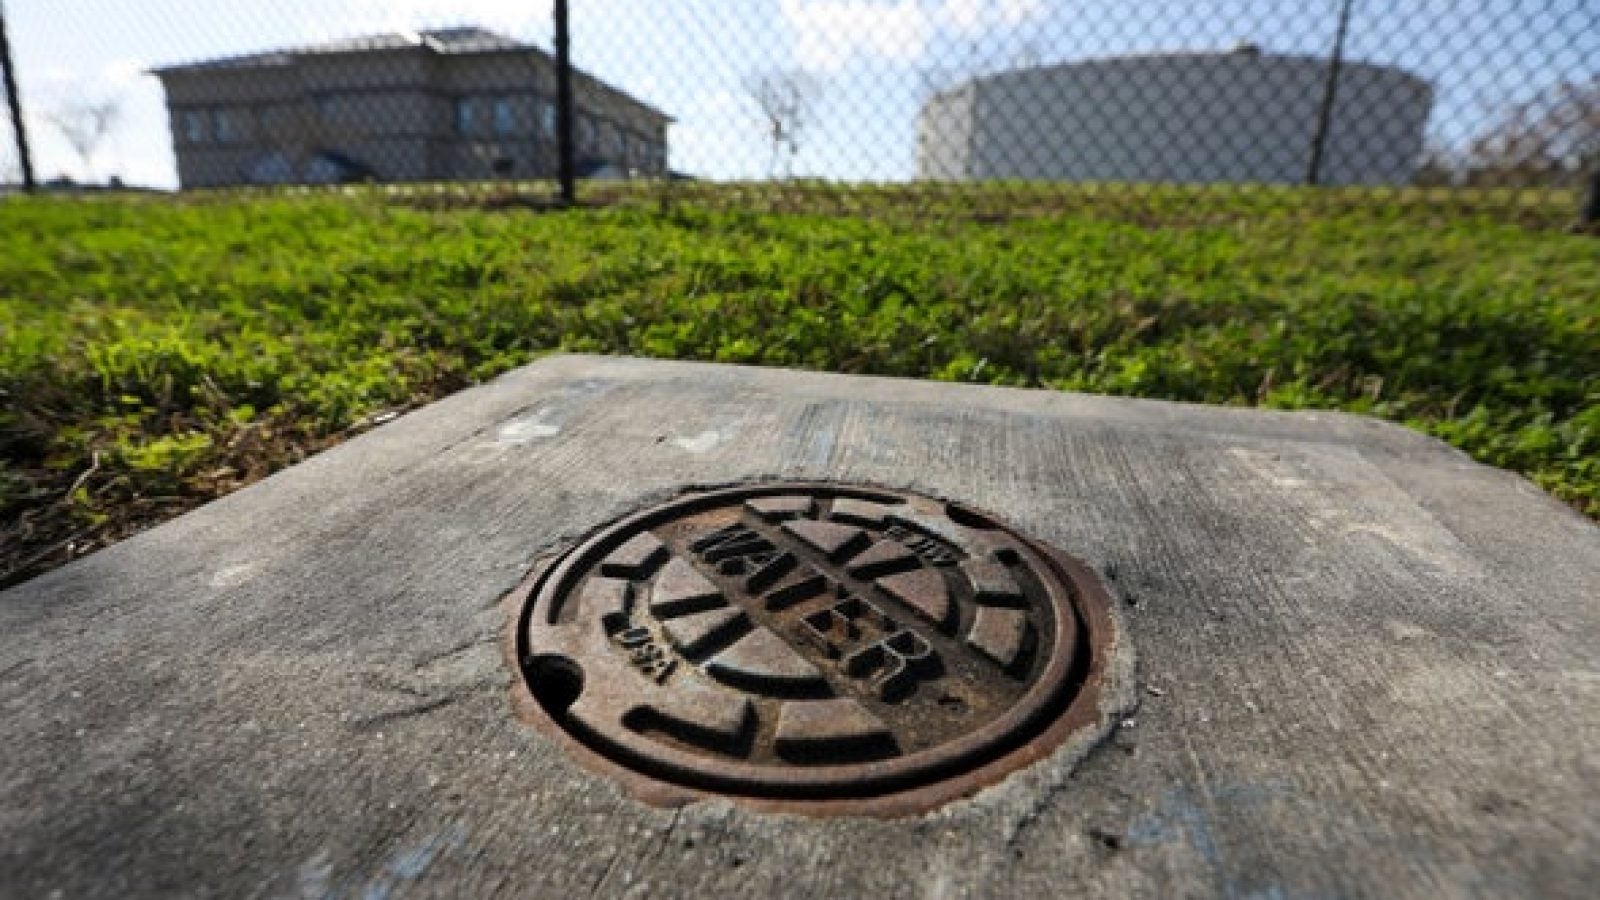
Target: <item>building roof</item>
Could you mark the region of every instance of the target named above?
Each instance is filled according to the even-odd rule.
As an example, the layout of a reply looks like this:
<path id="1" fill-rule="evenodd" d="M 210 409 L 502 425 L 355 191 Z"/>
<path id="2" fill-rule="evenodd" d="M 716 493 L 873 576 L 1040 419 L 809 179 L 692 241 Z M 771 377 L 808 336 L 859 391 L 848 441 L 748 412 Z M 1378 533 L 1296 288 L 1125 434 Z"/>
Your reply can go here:
<path id="1" fill-rule="evenodd" d="M 474 25 L 412 32 L 391 32 L 351 37 L 293 48 L 268 51 L 152 68 L 151 73 L 159 75 L 183 71 L 236 69 L 288 65 L 297 57 L 333 54 L 392 51 L 420 48 L 444 55 L 529 51 L 543 53 L 539 47 Z"/>
<path id="2" fill-rule="evenodd" d="M 149 73 L 163 77 L 170 74 L 238 70 L 290 66 L 299 58 L 326 55 L 401 51 L 419 49 L 446 56 L 507 53 L 535 53 L 549 58 L 549 53 L 535 45 L 478 26 L 461 26 L 412 32 L 391 32 L 351 37 L 293 48 L 267 51 L 151 68 Z M 574 67 L 574 76 L 587 79 L 669 121 L 674 119 L 660 109 Z"/>
<path id="3" fill-rule="evenodd" d="M 934 93 L 934 98 L 956 93 L 977 85 L 992 84 L 1038 77 L 1048 77 L 1053 73 L 1085 69 L 1191 60 L 1198 61 L 1231 59 L 1248 60 L 1252 66 L 1269 67 L 1285 62 L 1326 66 L 1330 63 L 1327 57 L 1310 54 L 1269 52 L 1252 42 L 1243 42 L 1230 49 L 1214 50 L 1180 50 L 1148 51 L 1085 57 L 1067 61 L 1007 69 L 970 76 Z M 1341 63 L 1346 70 L 1363 69 L 1385 71 L 1407 78 L 1421 86 L 1431 89 L 1431 84 L 1420 76 L 1398 66 L 1368 62 L 1346 56 Z"/>

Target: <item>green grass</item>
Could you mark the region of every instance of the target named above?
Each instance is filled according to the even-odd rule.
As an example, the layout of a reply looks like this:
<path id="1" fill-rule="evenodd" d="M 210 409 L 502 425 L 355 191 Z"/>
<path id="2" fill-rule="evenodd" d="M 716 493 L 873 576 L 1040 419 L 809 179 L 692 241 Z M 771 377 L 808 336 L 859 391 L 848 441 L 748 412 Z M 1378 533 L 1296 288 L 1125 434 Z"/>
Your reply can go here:
<path id="1" fill-rule="evenodd" d="M 841 216 L 799 211 L 718 211 L 693 199 L 553 213 L 403 205 L 383 191 L 348 195 L 3 200 L 0 211 L 0 572 L 17 578 L 246 483 L 364 427 L 377 412 L 412 406 L 558 349 L 918 376 L 1278 408 L 1341 409 L 1386 417 L 1448 440 L 1482 461 L 1520 471 L 1589 515 L 1600 515 L 1600 245 L 1591 237 L 1519 228 L 1482 215 L 1427 216 L 1394 204 L 1295 200 L 1323 196 L 1289 192 L 1269 205 L 1250 195 L 1173 197 L 1161 228 L 1084 208 L 995 221 L 922 215 Z"/>

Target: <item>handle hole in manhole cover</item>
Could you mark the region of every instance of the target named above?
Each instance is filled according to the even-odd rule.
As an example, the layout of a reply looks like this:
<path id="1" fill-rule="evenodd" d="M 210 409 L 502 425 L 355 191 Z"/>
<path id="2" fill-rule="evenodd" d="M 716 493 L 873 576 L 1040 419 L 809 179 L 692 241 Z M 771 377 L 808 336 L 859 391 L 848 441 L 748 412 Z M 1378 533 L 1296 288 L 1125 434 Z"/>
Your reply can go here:
<path id="1" fill-rule="evenodd" d="M 544 655 L 530 660 L 526 668 L 528 684 L 534 698 L 542 709 L 553 719 L 559 722 L 566 721 L 568 711 L 582 694 L 584 686 L 583 670 L 569 659 L 557 656 Z"/>

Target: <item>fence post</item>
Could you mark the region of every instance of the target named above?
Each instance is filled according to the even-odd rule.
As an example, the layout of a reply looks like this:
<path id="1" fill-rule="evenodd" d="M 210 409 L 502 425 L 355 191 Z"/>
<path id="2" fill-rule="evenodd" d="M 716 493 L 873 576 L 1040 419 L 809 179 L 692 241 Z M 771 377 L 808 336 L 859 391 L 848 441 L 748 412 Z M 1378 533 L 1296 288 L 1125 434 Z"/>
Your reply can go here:
<path id="1" fill-rule="evenodd" d="M 1320 182 L 1322 161 L 1327 140 L 1342 62 L 1343 47 L 1353 0 L 1342 0 L 1326 83 L 1320 106 L 1305 178 L 1307 185 L 1316 185 Z"/>
<path id="2" fill-rule="evenodd" d="M 557 86 L 557 118 L 560 194 L 562 202 L 567 205 L 575 204 L 574 119 L 567 0 L 554 0 L 555 31 L 554 38 Z"/>
<path id="3" fill-rule="evenodd" d="M 22 171 L 24 190 L 31 192 L 37 188 L 27 138 L 18 88 L 6 28 L 3 2 L 0 2 L 0 69 L 4 76 L 4 84 L 17 150 Z"/>

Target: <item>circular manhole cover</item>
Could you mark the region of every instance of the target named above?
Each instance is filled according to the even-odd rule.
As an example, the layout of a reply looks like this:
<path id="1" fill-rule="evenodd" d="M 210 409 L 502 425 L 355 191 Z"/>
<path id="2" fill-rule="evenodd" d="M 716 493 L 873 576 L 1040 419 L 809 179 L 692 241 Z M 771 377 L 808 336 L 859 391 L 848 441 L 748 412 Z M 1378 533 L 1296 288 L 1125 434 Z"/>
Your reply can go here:
<path id="1" fill-rule="evenodd" d="M 674 802 L 714 793 L 798 811 L 899 813 L 929 808 L 998 780 L 1097 720 L 1099 690 L 1112 638 L 1106 593 L 1086 567 L 980 513 L 920 495 L 835 484 L 768 483 L 687 495 L 615 522 L 532 574 L 510 598 L 520 610 L 514 638 L 523 708 L 590 764 L 622 780 L 650 801 Z"/>

